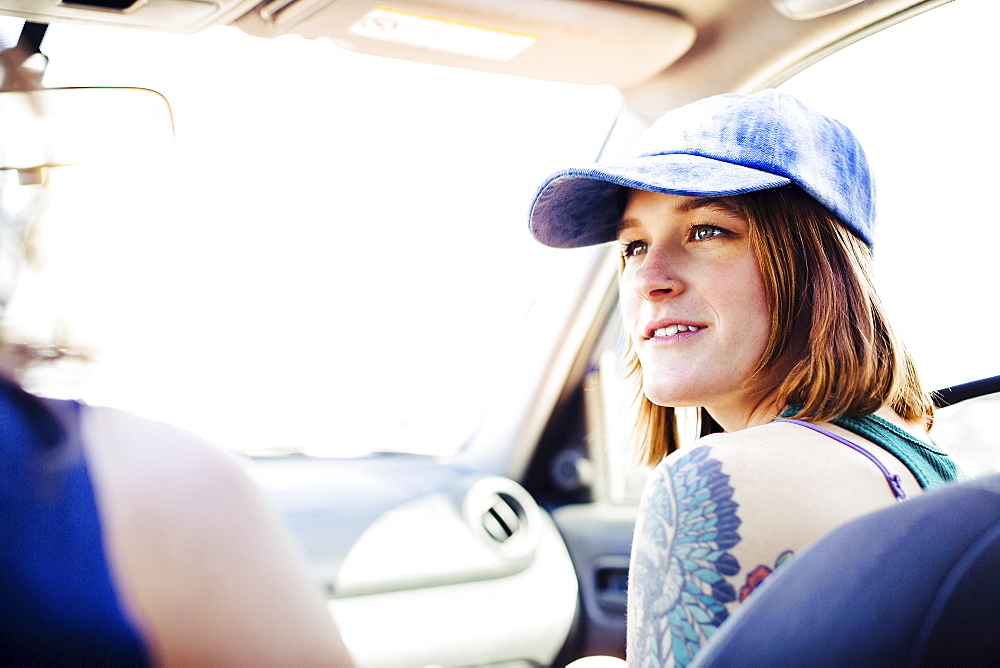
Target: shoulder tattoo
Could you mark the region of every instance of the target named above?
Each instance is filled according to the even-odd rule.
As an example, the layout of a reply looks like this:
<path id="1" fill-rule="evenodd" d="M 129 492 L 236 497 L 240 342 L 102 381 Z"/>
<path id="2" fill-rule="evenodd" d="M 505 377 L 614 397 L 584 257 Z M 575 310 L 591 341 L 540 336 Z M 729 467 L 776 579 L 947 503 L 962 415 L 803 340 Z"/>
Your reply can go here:
<path id="1" fill-rule="evenodd" d="M 745 584 L 740 588 L 739 597 L 739 601 L 742 602 L 769 576 L 776 570 L 790 560 L 795 555 L 792 551 L 786 550 L 777 557 L 774 567 L 768 567 L 767 565 L 761 564 L 748 573 Z"/>
<path id="2" fill-rule="evenodd" d="M 737 591 L 725 578 L 735 576 L 740 570 L 739 563 L 729 550 L 741 540 L 737 530 L 741 523 L 728 476 L 722 472 L 720 462 L 710 457 L 710 447 L 702 446 L 670 463 L 658 466 L 645 490 L 639 509 L 631 559 L 628 613 L 628 657 L 631 666 L 683 666 L 688 664 L 696 652 L 728 616 L 725 605 L 737 600 Z"/>

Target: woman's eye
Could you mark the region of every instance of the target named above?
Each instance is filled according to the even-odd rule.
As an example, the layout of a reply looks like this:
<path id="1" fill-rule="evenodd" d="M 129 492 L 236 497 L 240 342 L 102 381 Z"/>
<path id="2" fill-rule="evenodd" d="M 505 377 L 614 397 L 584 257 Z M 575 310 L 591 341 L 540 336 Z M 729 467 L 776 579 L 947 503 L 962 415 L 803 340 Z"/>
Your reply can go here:
<path id="1" fill-rule="evenodd" d="M 696 241 L 706 241 L 726 233 L 726 231 L 719 227 L 708 225 L 699 225 L 691 228 L 691 240 Z"/>
<path id="2" fill-rule="evenodd" d="M 627 244 L 623 245 L 622 254 L 624 258 L 628 259 L 642 254 L 646 252 L 648 248 L 648 243 L 641 241 L 634 241 Z"/>

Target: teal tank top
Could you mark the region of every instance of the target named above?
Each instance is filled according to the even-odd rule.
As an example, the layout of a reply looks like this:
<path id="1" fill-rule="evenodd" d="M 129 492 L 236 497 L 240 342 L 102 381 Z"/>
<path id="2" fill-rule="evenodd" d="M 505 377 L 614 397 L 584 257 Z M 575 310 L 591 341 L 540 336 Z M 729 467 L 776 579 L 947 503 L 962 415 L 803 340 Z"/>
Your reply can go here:
<path id="1" fill-rule="evenodd" d="M 832 420 L 833 423 L 875 443 L 892 454 L 904 464 L 914 476 L 922 488 L 928 488 L 965 478 L 949 455 L 930 444 L 924 442 L 883 418 L 873 415 L 859 417 L 843 417 Z"/>
<path id="2" fill-rule="evenodd" d="M 831 422 L 878 445 L 893 455 L 906 466 L 923 489 L 933 487 L 965 478 L 949 455 L 931 444 L 924 442 L 888 421 L 875 415 L 835 418 Z M 779 421 L 798 412 L 798 406 L 791 406 L 781 413 Z M 827 430 L 814 426 L 804 424 L 839 441 L 844 441 Z M 871 459 L 877 462 L 872 455 L 856 444 L 846 443 Z"/>

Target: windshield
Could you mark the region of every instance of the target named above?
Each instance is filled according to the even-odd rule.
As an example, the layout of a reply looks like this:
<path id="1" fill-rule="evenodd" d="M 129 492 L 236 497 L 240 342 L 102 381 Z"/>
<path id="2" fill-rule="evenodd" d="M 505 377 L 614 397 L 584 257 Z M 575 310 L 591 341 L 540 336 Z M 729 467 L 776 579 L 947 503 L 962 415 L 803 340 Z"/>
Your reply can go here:
<path id="1" fill-rule="evenodd" d="M 546 279 L 554 252 L 531 241 L 525 229 L 526 210 L 537 183 L 551 171 L 595 159 L 621 107 L 620 95 L 610 87 L 553 84 L 352 54 L 325 40 L 255 38 L 229 27 L 188 36 L 87 26 L 52 25 L 42 49 L 50 58 L 47 86 L 143 86 L 165 93 L 175 111 L 176 141 L 172 152 L 138 163 L 54 169 L 43 247 L 48 269 L 39 285 L 25 285 L 9 316 L 44 303 L 68 331 L 68 340 L 92 349 L 96 362 L 82 373 L 35 378 L 34 390 L 108 404 L 181 425 L 229 449 L 351 456 L 380 450 L 449 454 L 461 448 L 490 404 L 495 380 L 513 352 L 510 343 Z M 929 388 L 938 388 L 998 373 L 1000 353 L 989 337 L 996 324 L 991 274 L 998 230 L 965 193 L 990 192 L 991 171 L 982 159 L 995 154 L 997 135 L 988 133 L 992 94 L 981 65 L 994 59 L 989 20 L 966 20 L 963 10 L 996 11 L 994 3 L 952 3 L 863 40 L 807 69 L 784 85 L 791 93 L 848 124 L 866 145 L 879 187 L 880 223 L 875 239 L 879 289 Z M 945 442 L 972 441 L 967 434 L 947 434 L 948 414 L 942 412 L 937 431 Z M 964 118 L 963 123 L 927 123 L 928 118 Z M 954 221 L 943 237 L 941 220 Z"/>
<path id="2" fill-rule="evenodd" d="M 295 451 L 342 457 L 388 450 L 448 455 L 462 446 L 490 402 L 492 380 L 508 354 L 508 342 L 543 282 L 552 252 L 533 242 L 526 232 L 526 211 L 538 182 L 552 170 L 595 159 L 621 106 L 613 88 L 551 84 L 345 53 L 328 40 L 254 38 L 227 27 L 191 36 L 55 24 L 42 47 L 51 60 L 46 86 L 142 86 L 163 92 L 174 108 L 175 150 L 140 164 L 76 167 L 52 172 L 52 203 L 44 224 L 45 279 L 39 287 L 75 341 L 93 349 L 96 362 L 80 375 L 36 378 L 33 390 L 77 396 L 178 424 L 228 448 L 246 452 Z"/>

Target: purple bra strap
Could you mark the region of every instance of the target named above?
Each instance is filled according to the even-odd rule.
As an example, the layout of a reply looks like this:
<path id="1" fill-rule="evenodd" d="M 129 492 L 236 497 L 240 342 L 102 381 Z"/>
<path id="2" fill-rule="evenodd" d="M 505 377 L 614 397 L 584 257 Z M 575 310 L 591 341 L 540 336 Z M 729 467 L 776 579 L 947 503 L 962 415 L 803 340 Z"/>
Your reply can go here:
<path id="1" fill-rule="evenodd" d="M 806 427 L 831 438 L 847 446 L 863 455 L 873 462 L 880 470 L 886 479 L 892 492 L 897 500 L 901 501 L 907 498 L 898 475 L 890 473 L 886 467 L 870 452 L 861 446 L 851 441 L 814 424 L 800 420 L 788 418 L 778 418 L 773 422 L 784 422 L 791 423 Z"/>

